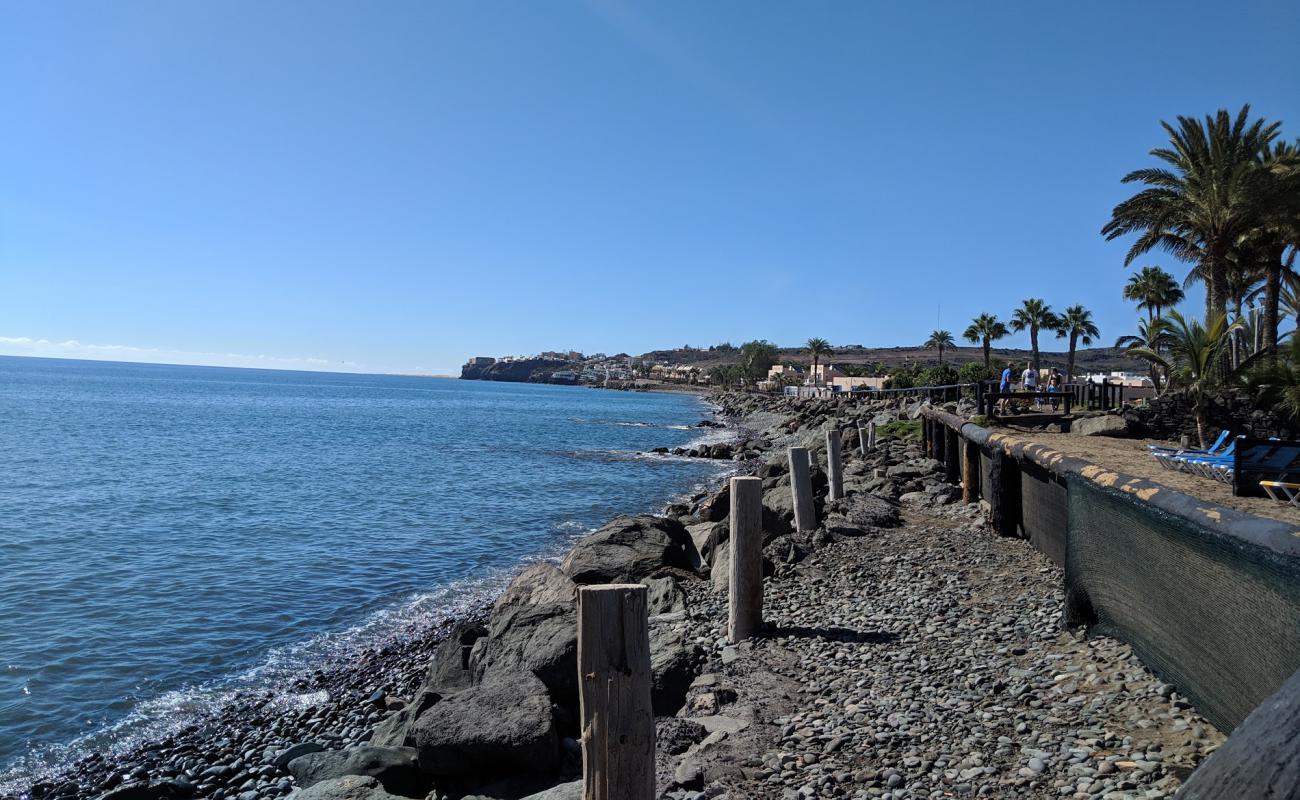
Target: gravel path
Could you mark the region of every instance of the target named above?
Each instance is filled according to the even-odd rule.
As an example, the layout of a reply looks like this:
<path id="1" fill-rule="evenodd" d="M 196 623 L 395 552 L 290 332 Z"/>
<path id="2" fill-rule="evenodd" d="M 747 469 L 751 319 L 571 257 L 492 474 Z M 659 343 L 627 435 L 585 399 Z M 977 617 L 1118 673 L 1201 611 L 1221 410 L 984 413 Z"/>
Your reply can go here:
<path id="1" fill-rule="evenodd" d="M 1087 639 L 1060 629 L 1062 572 L 1025 542 L 987 533 L 977 508 L 957 505 L 926 512 L 908 511 L 905 527 L 824 545 L 782 577 L 766 582 L 765 616 L 773 629 L 767 637 L 733 649 L 716 642 L 713 669 L 693 691 L 688 711 L 714 730 L 729 727 L 705 716 L 734 717 L 745 727 L 690 755 L 678 779 L 697 773 L 694 787 L 670 793 L 683 799 L 715 796 L 779 798 L 868 797 L 885 799 L 955 797 L 1038 798 L 1154 798 L 1170 796 L 1197 764 L 1224 740 L 1171 686 L 1160 683 L 1121 642 L 1106 638 Z M 692 611 L 712 620 L 725 619 L 725 597 L 695 589 Z"/>

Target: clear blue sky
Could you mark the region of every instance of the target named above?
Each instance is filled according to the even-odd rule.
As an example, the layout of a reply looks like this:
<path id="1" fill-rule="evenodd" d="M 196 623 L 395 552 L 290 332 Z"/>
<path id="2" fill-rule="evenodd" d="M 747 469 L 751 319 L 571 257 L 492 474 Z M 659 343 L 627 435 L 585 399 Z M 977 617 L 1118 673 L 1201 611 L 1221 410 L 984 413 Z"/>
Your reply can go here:
<path id="1" fill-rule="evenodd" d="M 1300 3 L 624 2 L 27 2 L 0 0 L 0 352 L 382 371 L 453 371 L 466 357 L 557 348 L 615 352 L 763 337 L 787 345 L 820 335 L 837 344 L 915 345 L 939 323 L 958 334 L 979 311 L 1007 314 L 1026 295 L 1093 308 L 1106 342 L 1131 328 L 1135 313 L 1120 299 L 1126 243 L 1105 243 L 1097 232 L 1126 190 L 1118 180 L 1163 139 L 1157 121 L 1247 103 L 1300 136 L 1300 80 L 1295 49 Z M 1161 253 L 1143 262 L 1186 270 Z"/>

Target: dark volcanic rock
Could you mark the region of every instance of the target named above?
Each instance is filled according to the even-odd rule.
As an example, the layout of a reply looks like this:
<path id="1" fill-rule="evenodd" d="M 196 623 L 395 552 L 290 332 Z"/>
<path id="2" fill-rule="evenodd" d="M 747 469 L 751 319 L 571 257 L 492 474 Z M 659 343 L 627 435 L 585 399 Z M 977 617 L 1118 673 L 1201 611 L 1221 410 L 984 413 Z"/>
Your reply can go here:
<path id="1" fill-rule="evenodd" d="M 443 694 L 469 686 L 471 682 L 470 657 L 473 646 L 478 640 L 487 634 L 487 629 L 481 624 L 471 623 L 458 626 L 451 636 L 439 644 L 435 650 L 426 673 L 424 688 Z"/>
<path id="2" fill-rule="evenodd" d="M 421 689 L 411 702 L 376 725 L 370 740 L 371 745 L 382 747 L 409 747 L 415 743 L 410 735 L 410 728 L 419 715 L 446 696 L 442 692 Z"/>
<path id="3" fill-rule="evenodd" d="M 374 777 L 389 793 L 412 797 L 425 797 L 430 787 L 430 780 L 418 767 L 415 749 L 406 747 L 363 746 L 341 751 L 329 751 L 306 754 L 289 762 L 288 769 L 301 787 L 309 787 L 323 781 L 350 775 Z"/>
<path id="4" fill-rule="evenodd" d="M 485 681 L 494 674 L 525 670 L 536 676 L 560 702 L 573 703 L 577 698 L 577 660 L 576 609 L 572 603 L 548 603 L 509 606 L 493 616 L 489 623 L 488 636 L 477 643 L 471 656 L 471 668 L 476 681 Z"/>
<path id="5" fill-rule="evenodd" d="M 431 774 L 444 776 L 552 772 L 558 763 L 559 749 L 550 697 L 544 685 L 529 672 L 499 673 L 483 683 L 436 704 L 417 719 L 413 728 L 421 768 Z"/>
<path id="6" fill-rule="evenodd" d="M 579 541 L 563 562 L 561 569 L 578 584 L 594 584 L 635 582 L 663 567 L 674 567 L 686 570 L 692 569 L 694 545 L 682 522 L 672 518 L 648 516 L 620 517 Z"/>
<path id="7" fill-rule="evenodd" d="M 396 796 L 388 793 L 375 778 L 368 776 L 347 776 L 320 782 L 295 794 L 295 800 L 401 800 Z"/>
<path id="8" fill-rule="evenodd" d="M 651 626 L 650 635 L 652 690 L 650 695 L 655 716 L 672 716 L 684 705 L 687 692 L 695 675 L 704 651 L 679 627 L 663 624 Z"/>
<path id="9" fill-rule="evenodd" d="M 707 734 L 706 729 L 699 723 L 689 719 L 674 717 L 662 717 L 656 720 L 656 747 L 661 750 L 671 755 L 678 755 L 684 753 L 692 746 L 703 740 Z"/>
<path id="10" fill-rule="evenodd" d="M 902 523 L 898 506 L 883 498 L 866 492 L 860 492 L 828 504 L 826 527 L 832 530 L 844 528 L 859 529 L 896 527 Z"/>

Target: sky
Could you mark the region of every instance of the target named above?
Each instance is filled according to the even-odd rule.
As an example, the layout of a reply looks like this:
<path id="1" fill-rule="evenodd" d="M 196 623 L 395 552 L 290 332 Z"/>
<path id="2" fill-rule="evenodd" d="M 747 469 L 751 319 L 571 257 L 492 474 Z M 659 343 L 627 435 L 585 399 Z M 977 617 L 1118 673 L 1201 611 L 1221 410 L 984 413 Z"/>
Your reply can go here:
<path id="1" fill-rule="evenodd" d="M 835 344 L 918 345 L 936 326 L 959 333 L 981 311 L 1007 316 L 1027 296 L 1092 309 L 1106 344 L 1132 329 L 1137 312 L 1121 298 L 1128 241 L 1106 243 L 1098 233 L 1114 205 L 1133 191 L 1119 180 L 1165 140 L 1158 122 L 1244 104 L 1300 137 L 1300 84 L 1293 53 L 1300 3 L 780 2 L 553 0 L 546 2 L 295 2 L 0 2 L 0 354 L 379 372 L 454 373 L 467 357 L 572 349 L 612 353 L 763 338 L 788 346 L 819 336 Z M 1156 252 L 1134 265 L 1160 264 L 1182 278 L 1187 268 Z"/>

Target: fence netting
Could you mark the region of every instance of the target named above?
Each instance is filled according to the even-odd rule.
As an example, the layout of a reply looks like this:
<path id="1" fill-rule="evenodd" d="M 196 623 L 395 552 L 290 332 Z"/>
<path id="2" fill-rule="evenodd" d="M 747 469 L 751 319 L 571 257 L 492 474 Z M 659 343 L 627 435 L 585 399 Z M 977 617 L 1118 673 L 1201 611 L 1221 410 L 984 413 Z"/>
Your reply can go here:
<path id="1" fill-rule="evenodd" d="M 1045 469 L 1030 461 L 1020 463 L 1020 496 L 1021 500 L 1020 521 L 1021 534 L 1059 566 L 1064 566 L 1066 554 L 1067 507 L 1067 490 L 1063 482 Z"/>
<path id="2" fill-rule="evenodd" d="M 1097 631 L 1128 641 L 1142 660 L 1194 702 L 1200 712 L 1220 729 L 1230 731 L 1300 666 L 1300 565 L 1265 548 L 1202 526 L 1191 518 L 1166 513 L 1130 495 L 1072 476 L 1068 478 L 1068 527 L 1065 560 L 1067 621 L 1095 625 Z M 1025 481 L 1027 495 L 1038 490 L 1027 488 L 1035 482 Z"/>

